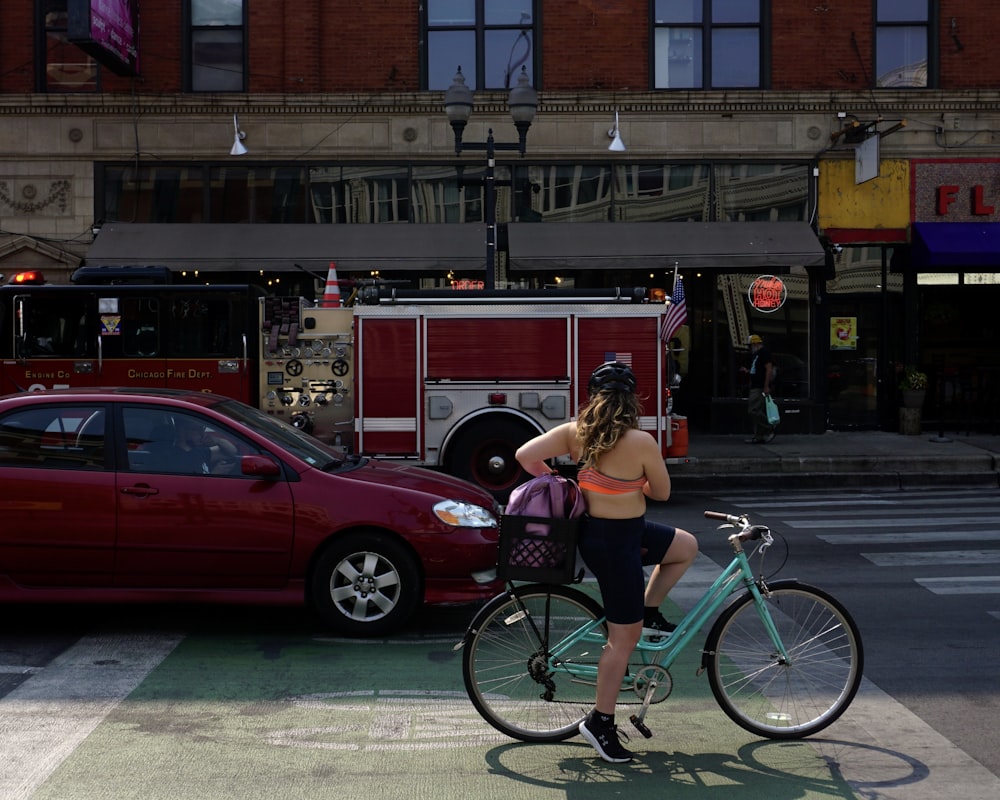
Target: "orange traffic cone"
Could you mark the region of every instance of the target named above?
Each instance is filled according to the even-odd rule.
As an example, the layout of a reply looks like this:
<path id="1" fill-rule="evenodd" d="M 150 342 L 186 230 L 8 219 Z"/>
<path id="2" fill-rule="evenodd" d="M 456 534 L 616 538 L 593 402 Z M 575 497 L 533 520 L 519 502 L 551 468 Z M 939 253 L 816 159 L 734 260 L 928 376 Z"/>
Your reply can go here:
<path id="1" fill-rule="evenodd" d="M 339 283 L 335 263 L 331 261 L 330 264 L 323 298 L 320 307 L 325 308 L 333 308 L 342 306 L 342 300 L 339 288 Z"/>

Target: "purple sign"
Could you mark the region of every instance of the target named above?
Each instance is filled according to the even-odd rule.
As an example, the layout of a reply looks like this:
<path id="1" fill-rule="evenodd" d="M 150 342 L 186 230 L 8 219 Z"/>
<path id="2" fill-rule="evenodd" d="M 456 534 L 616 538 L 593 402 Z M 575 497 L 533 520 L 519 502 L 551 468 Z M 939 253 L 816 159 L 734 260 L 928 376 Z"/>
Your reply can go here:
<path id="1" fill-rule="evenodd" d="M 139 74 L 138 51 L 138 0 L 68 0 L 68 39 L 118 75 L 135 75 Z"/>

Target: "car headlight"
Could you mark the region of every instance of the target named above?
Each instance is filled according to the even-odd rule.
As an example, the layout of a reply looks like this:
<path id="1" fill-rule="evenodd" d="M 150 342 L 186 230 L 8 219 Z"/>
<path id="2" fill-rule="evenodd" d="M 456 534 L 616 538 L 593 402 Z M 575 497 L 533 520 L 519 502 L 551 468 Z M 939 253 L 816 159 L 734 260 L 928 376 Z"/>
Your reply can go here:
<path id="1" fill-rule="evenodd" d="M 442 500 L 434 505 L 433 510 L 435 515 L 446 524 L 458 527 L 473 527 L 478 528 L 497 527 L 497 518 L 488 510 L 478 505 L 452 500 Z"/>

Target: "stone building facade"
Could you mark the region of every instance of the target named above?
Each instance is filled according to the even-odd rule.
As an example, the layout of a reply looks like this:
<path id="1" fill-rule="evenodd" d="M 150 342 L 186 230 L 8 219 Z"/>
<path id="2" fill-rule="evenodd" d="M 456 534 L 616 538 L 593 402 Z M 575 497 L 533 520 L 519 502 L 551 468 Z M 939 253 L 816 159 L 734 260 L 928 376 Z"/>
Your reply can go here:
<path id="1" fill-rule="evenodd" d="M 104 0 L 7 0 L 0 18 L 0 273 L 42 268 L 51 282 L 68 282 L 77 266 L 108 263 L 168 264 L 180 279 L 259 281 L 278 292 L 312 293 L 328 260 L 337 260 L 343 275 L 392 277 L 423 287 L 478 280 L 487 255 L 442 243 L 439 263 L 405 259 L 370 224 L 352 239 L 340 231 L 365 223 L 482 225 L 487 217 L 483 153 L 455 153 L 454 134 L 442 107 L 455 53 L 473 59 L 460 66 L 477 93 L 464 142 L 516 139 L 506 104 L 514 63 L 526 71 L 539 97 L 524 156 L 503 152 L 496 161 L 497 286 L 650 284 L 671 291 L 676 274 L 684 280 L 689 310 L 677 402 L 696 430 L 739 431 L 743 425 L 739 371 L 748 332 L 762 333 L 780 354 L 787 430 L 894 426 L 897 369 L 916 364 L 934 375 L 938 404 L 927 413 L 996 422 L 996 355 L 983 349 L 998 333 L 985 309 L 996 299 L 1000 250 L 993 232 L 1000 195 L 1000 69 L 989 46 L 1000 15 L 997 0 L 795 2 L 791 0 L 675 4 L 646 0 L 455 2 L 302 0 L 285 2 L 185 0 L 157 3 L 122 0 L 123 8 L 138 8 L 138 75 L 119 75 L 66 39 L 70 16 L 105 5 Z M 753 280 L 772 273 L 782 279 L 789 299 L 780 312 L 761 312 L 744 298 Z M 271 252 L 240 252 L 240 225 L 275 225 Z M 875 138 L 879 149 L 876 175 L 859 176 L 858 147 Z M 745 241 L 730 243 L 715 224 L 747 224 Z M 245 133 L 246 155 L 233 156 L 234 124 Z M 608 151 L 615 119 L 625 152 Z M 971 255 L 953 241 L 971 238 L 981 242 Z M 851 329 L 846 341 L 831 341 L 832 329 Z M 799 247 L 803 227 L 816 241 Z"/>

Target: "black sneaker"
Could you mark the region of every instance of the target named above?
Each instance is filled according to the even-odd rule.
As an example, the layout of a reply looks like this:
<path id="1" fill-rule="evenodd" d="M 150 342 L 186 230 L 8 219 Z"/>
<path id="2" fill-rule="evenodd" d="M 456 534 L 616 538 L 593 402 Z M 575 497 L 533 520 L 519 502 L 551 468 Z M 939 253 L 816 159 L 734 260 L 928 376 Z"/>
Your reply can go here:
<path id="1" fill-rule="evenodd" d="M 663 639 L 675 630 L 676 626 L 665 619 L 660 611 L 657 611 L 655 617 L 644 621 L 642 632 L 642 636 L 646 637 L 655 642 Z"/>
<path id="2" fill-rule="evenodd" d="M 599 726 L 587 718 L 578 725 L 580 733 L 590 742 L 602 759 L 611 763 L 626 763 L 631 761 L 634 754 L 623 746 L 620 739 L 628 740 L 628 736 L 613 725 Z"/>

